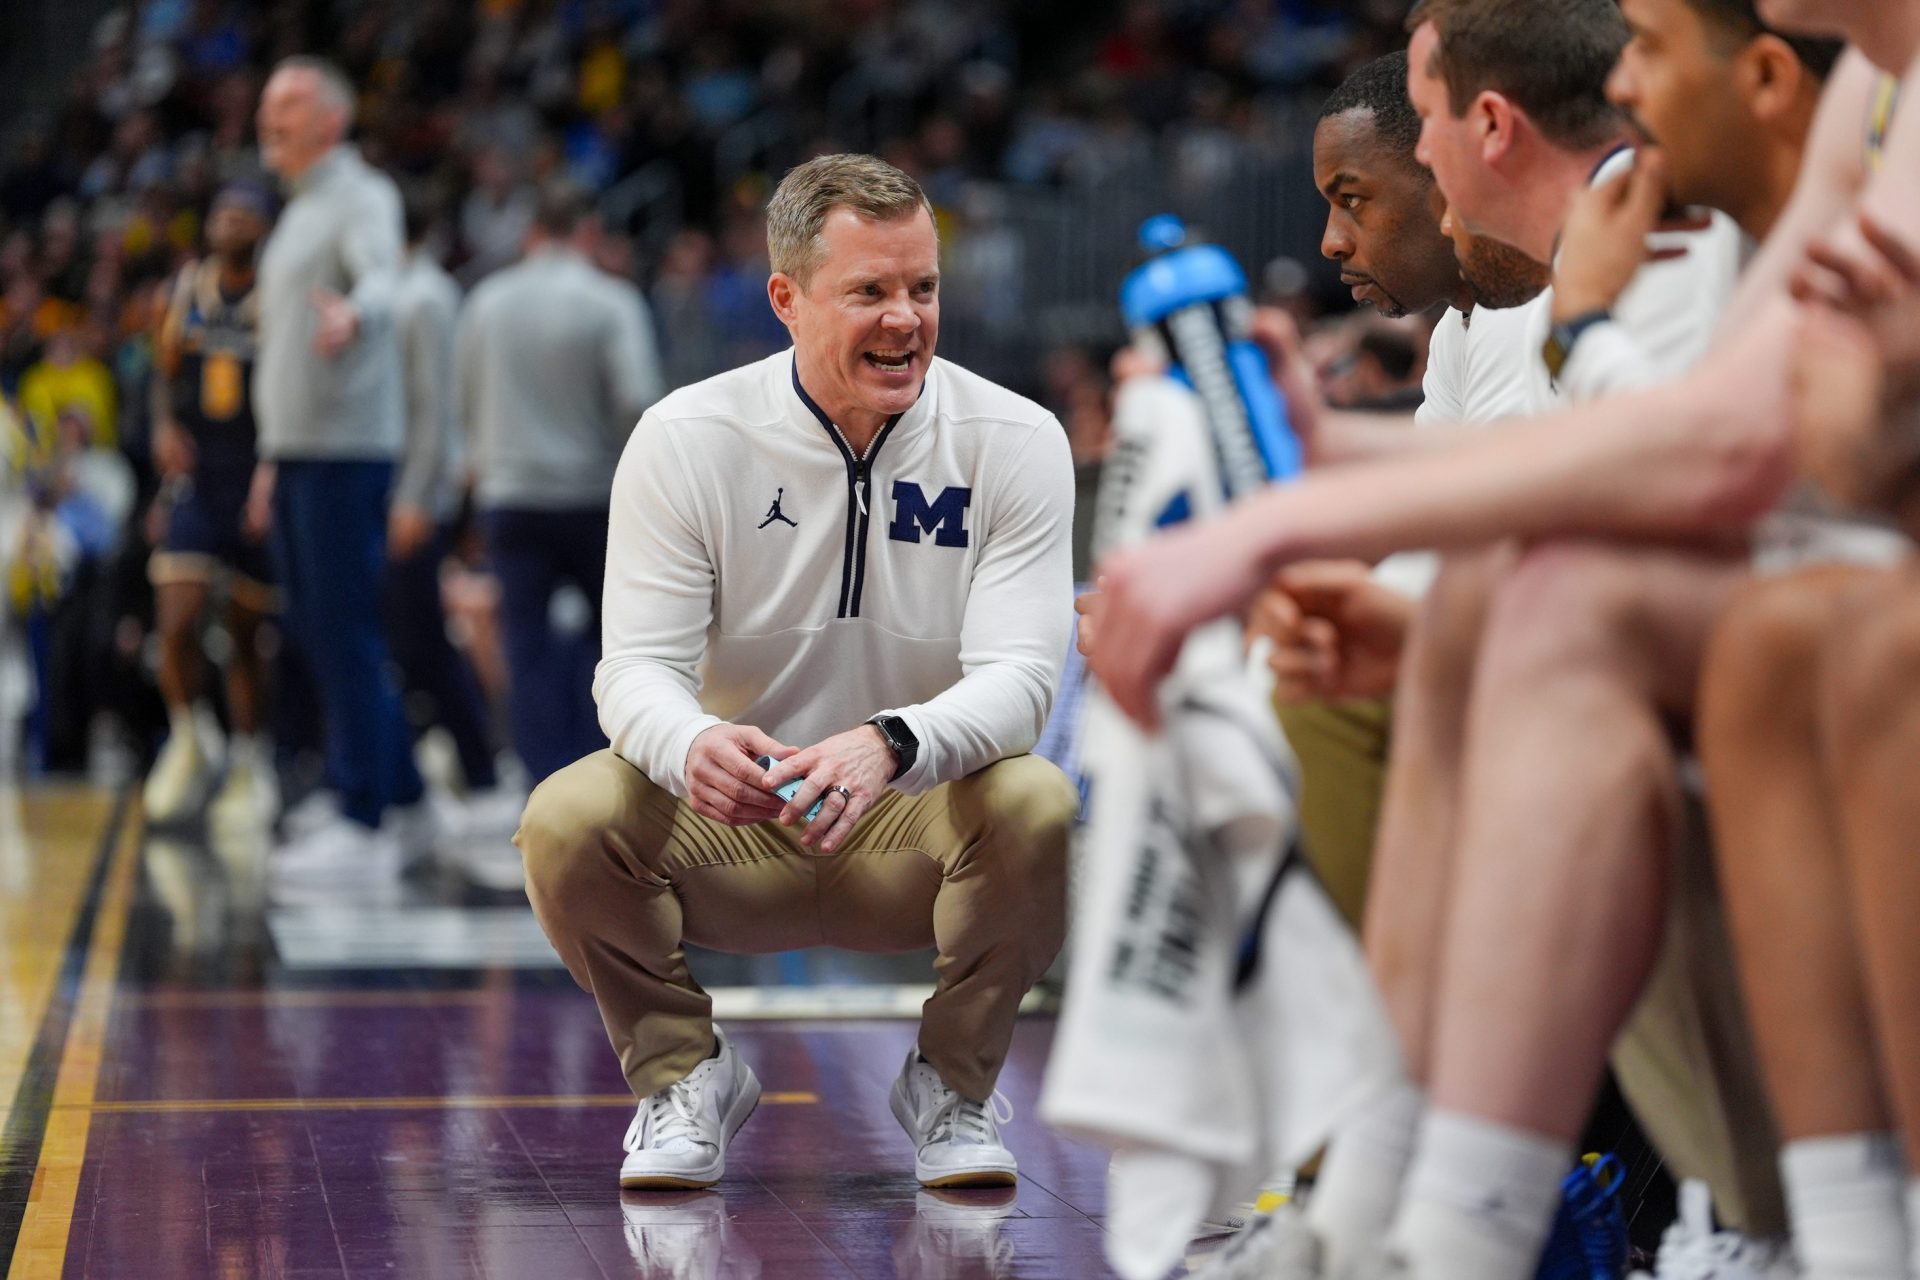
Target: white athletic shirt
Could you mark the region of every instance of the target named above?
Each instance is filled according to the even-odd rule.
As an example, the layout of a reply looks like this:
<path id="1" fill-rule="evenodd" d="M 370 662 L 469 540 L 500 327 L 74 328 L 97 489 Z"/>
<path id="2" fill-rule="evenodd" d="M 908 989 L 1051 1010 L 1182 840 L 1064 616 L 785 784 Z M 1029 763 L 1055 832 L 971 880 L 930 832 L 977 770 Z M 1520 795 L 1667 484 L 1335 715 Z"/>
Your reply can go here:
<path id="1" fill-rule="evenodd" d="M 799 388 L 791 350 L 676 391 L 647 410 L 630 438 L 614 476 L 603 616 L 603 653 L 593 684 L 601 724 L 616 751 L 674 794 L 686 796 L 685 763 L 695 736 L 721 721 L 756 725 L 785 744 L 804 748 L 886 711 L 903 717 L 920 741 L 917 763 L 893 785 L 914 794 L 1031 749 L 1044 726 L 1069 641 L 1072 590 L 1070 552 L 1073 481 L 1067 438 L 1059 422 L 1040 406 L 943 360 L 933 360 L 919 402 L 884 429 L 862 461 Z"/>
<path id="2" fill-rule="evenodd" d="M 1423 386 L 1424 401 L 1415 415 L 1416 423 L 1490 423 L 1512 417 L 1530 416 L 1551 409 L 1556 398 L 1537 346 L 1529 350 L 1526 344 L 1537 326 L 1537 314 L 1543 310 L 1543 298 L 1518 307 L 1499 311 L 1477 306 L 1470 317 L 1450 306 L 1433 331 Z"/>
<path id="3" fill-rule="evenodd" d="M 1544 295 L 1520 307 L 1498 310 L 1478 306 L 1470 316 L 1449 306 L 1431 335 L 1422 406 L 1414 414 L 1416 427 L 1442 423 L 1483 424 L 1542 413 L 1552 408 L 1557 399 L 1536 344 L 1528 345 L 1548 302 Z M 1376 566 L 1372 577 L 1378 583 L 1413 599 L 1425 596 L 1438 572 L 1441 558 L 1431 551 L 1408 551 L 1387 557 Z"/>
<path id="4" fill-rule="evenodd" d="M 1714 211 L 1708 229 L 1655 239 L 1685 249 L 1681 257 L 1645 263 L 1615 304 L 1610 320 L 1590 327 L 1581 337 L 1561 373 L 1559 389 L 1572 402 L 1583 403 L 1606 395 L 1670 382 L 1692 369 L 1707 355 L 1751 249 L 1751 243 L 1731 219 Z M 1634 151 L 1622 147 L 1607 158 L 1594 173 L 1592 186 L 1606 183 L 1632 168 Z M 1530 346 L 1537 360 L 1551 327 L 1550 304 L 1537 317 Z"/>

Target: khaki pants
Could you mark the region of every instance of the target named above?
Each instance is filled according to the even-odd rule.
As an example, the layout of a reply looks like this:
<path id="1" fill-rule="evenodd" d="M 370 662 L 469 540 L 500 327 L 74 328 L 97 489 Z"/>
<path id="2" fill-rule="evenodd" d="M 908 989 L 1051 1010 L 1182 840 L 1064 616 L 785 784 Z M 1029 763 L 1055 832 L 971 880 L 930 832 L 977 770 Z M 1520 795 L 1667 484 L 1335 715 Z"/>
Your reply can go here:
<path id="1" fill-rule="evenodd" d="M 1286 738 L 1302 768 L 1300 819 L 1303 857 L 1322 883 L 1339 912 L 1356 934 L 1360 931 L 1376 833 L 1383 798 L 1391 724 L 1391 703 L 1372 701 L 1275 705 Z"/>
<path id="2" fill-rule="evenodd" d="M 771 822 L 732 828 L 703 818 L 608 749 L 555 772 L 533 792 L 515 839 L 526 863 L 527 890 L 536 915 L 576 982 L 593 995 L 630 1087 L 643 1098 L 682 1078 L 712 1050 L 711 1000 L 687 971 L 683 941 L 730 953 L 765 953 L 823 945 L 884 954 L 937 947 L 937 988 L 923 1008 L 919 1049 L 950 1087 L 975 1100 L 988 1098 L 1008 1050 L 1019 1002 L 1061 947 L 1066 925 L 1067 837 L 1079 797 L 1061 772 L 1036 756 L 1012 758 L 918 796 L 885 791 L 837 854 L 821 856 L 800 848 L 798 830 Z"/>

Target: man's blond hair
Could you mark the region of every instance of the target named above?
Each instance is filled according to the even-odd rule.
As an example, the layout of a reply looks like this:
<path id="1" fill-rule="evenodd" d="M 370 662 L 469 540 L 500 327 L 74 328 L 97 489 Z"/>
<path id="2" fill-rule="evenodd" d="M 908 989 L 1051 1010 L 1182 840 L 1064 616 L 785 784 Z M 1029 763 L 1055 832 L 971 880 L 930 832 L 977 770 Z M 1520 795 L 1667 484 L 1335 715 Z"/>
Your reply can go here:
<path id="1" fill-rule="evenodd" d="M 775 191 L 766 210 L 769 259 L 772 270 L 788 275 L 804 288 L 826 254 L 820 234 L 827 216 L 835 207 L 846 207 L 870 221 L 891 221 L 924 208 L 932 216 L 931 204 L 915 178 L 873 155 L 842 153 L 816 157 L 789 171 Z"/>

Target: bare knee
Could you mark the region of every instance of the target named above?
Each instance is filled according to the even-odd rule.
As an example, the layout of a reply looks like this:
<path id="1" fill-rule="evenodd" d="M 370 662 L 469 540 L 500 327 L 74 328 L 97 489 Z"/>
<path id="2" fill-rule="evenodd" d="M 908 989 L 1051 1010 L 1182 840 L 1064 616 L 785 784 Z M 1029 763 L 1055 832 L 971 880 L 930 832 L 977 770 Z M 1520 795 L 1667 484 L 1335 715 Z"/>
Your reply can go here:
<path id="1" fill-rule="evenodd" d="M 1874 750 L 1887 734 L 1907 722 L 1915 692 L 1920 689 L 1920 579 L 1910 572 L 1878 574 L 1834 605 L 1820 665 L 1819 693 L 1823 736 L 1830 748 L 1847 756 Z"/>
<path id="2" fill-rule="evenodd" d="M 1514 551 L 1505 546 L 1480 552 L 1448 556 L 1419 610 L 1406 658 L 1417 678 L 1451 684 L 1464 683 L 1469 677 L 1485 625 L 1488 605 L 1496 585 L 1514 561 Z"/>
<path id="3" fill-rule="evenodd" d="M 1569 658 L 1596 657 L 1617 652 L 1645 615 L 1641 578 L 1628 554 L 1599 544 L 1579 542 L 1547 543 L 1526 551 L 1498 586 L 1489 610 L 1488 637 L 1497 637 L 1504 663 L 1523 663 L 1529 659 L 1557 662 Z M 1503 665 L 1502 675 L 1513 674 Z"/>
<path id="4" fill-rule="evenodd" d="M 1712 630 L 1703 666 L 1701 729 L 1704 749 L 1774 727 L 1785 727 L 1785 711 L 1793 706 L 1810 706 L 1822 651 L 1834 624 L 1835 607 L 1846 592 L 1859 589 L 1860 571 L 1836 567 L 1749 582 L 1737 591 Z"/>

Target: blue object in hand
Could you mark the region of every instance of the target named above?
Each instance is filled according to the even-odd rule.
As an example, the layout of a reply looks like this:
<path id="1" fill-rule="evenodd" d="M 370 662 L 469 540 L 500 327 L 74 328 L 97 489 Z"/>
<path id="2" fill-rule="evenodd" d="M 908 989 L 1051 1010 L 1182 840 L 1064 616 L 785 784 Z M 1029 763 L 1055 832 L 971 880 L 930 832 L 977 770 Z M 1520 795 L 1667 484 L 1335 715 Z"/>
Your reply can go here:
<path id="1" fill-rule="evenodd" d="M 775 789 L 775 793 L 785 800 L 791 801 L 801 788 L 804 778 L 795 778 Z M 805 814 L 804 823 L 809 824 L 817 817 L 824 805 L 824 793 Z M 763 756 L 756 758 L 756 764 L 765 772 L 770 772 L 777 763 L 771 756 Z"/>

